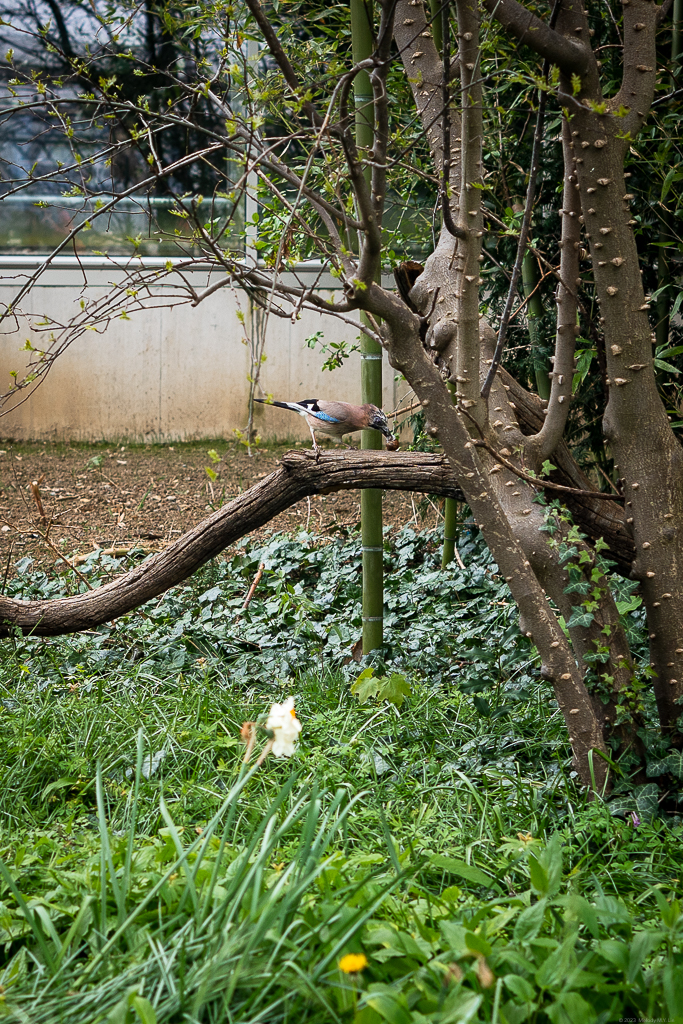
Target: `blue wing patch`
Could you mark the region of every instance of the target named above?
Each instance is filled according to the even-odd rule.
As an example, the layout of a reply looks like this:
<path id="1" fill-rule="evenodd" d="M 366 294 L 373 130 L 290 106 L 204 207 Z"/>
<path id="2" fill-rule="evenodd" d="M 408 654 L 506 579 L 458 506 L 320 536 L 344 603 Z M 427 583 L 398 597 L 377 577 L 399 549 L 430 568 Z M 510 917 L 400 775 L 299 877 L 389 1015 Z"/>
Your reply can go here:
<path id="1" fill-rule="evenodd" d="M 313 415 L 317 419 L 325 421 L 331 423 L 337 423 L 342 422 L 337 418 L 333 417 L 328 414 L 318 410 L 319 411 L 311 411 L 309 415 Z"/>

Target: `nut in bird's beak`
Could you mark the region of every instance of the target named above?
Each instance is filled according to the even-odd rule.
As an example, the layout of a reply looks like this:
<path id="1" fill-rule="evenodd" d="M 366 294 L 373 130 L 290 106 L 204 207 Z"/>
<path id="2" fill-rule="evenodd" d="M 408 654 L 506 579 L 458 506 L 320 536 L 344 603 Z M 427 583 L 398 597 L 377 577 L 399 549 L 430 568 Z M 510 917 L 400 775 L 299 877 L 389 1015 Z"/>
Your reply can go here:
<path id="1" fill-rule="evenodd" d="M 399 447 L 399 438 L 393 435 L 389 438 L 387 438 L 386 449 L 389 451 L 396 451 Z"/>

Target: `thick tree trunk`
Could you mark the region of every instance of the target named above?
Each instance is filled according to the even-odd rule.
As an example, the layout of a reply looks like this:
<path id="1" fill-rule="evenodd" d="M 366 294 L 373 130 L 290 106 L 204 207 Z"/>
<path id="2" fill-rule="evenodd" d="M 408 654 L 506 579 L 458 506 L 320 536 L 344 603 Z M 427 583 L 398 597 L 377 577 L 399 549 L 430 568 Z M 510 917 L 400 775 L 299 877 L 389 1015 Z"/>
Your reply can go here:
<path id="1" fill-rule="evenodd" d="M 437 246 L 409 297 L 429 323 L 426 340 L 431 359 L 421 344 L 415 316 L 375 292 L 367 297 L 387 322 L 386 340 L 391 362 L 409 379 L 427 415 L 431 433 L 442 442 L 477 521 L 519 605 L 522 626 L 535 640 L 567 723 L 577 768 L 588 782 L 590 750 L 605 751 L 605 735 L 615 723 L 618 694 L 631 684 L 633 671 L 627 643 L 607 584 L 593 585 L 592 596 L 596 612 L 589 628 L 573 628 L 571 649 L 546 599 L 550 596 L 558 608 L 570 613 L 573 603 L 565 592 L 570 583 L 558 549 L 542 531 L 543 513 L 533 502 L 534 490 L 514 473 L 527 467 L 538 473 L 544 459 L 551 457 L 574 482 L 581 475 L 561 440 L 571 399 L 576 323 L 581 203 L 570 125 L 563 123 L 564 176 L 562 252 L 557 300 L 558 310 L 556 352 L 548 409 L 537 409 L 523 390 L 501 374 L 487 401 L 480 392 L 480 372 L 491 364 L 490 328 L 478 319 L 478 263 L 482 230 L 478 183 L 481 170 L 481 82 L 471 80 L 479 52 L 477 4 L 456 2 L 462 99 L 460 132 L 451 154 L 462 170 L 458 180 L 450 179 L 457 238 L 443 226 Z M 420 31 L 426 15 L 420 0 L 398 0 L 396 37 L 434 156 L 444 147 L 427 102 L 434 95 L 436 71 L 433 48 L 427 42 L 421 55 L 411 51 L 409 33 Z M 605 703 L 590 696 L 583 679 L 590 655 L 601 654 L 600 629 L 609 630 L 611 652 L 608 669 L 600 673 L 607 687 Z M 546 45 L 566 49 L 591 87 L 595 85 L 596 67 L 573 41 L 564 48 L 564 38 L 537 22 L 532 30 L 545 34 Z M 593 506 L 592 516 L 610 520 L 622 568 L 633 549 L 618 511 L 600 512 Z M 637 721 L 632 721 L 621 738 L 623 746 L 636 745 Z M 452 409 L 443 377 L 457 386 L 458 411 Z M 506 457 L 508 470 L 499 465 L 477 444 Z M 575 29 L 573 11 L 569 11 L 566 28 Z M 415 77 L 414 66 L 419 56 L 421 74 Z M 595 520 L 589 534 L 596 539 Z M 605 778 L 603 763 L 596 774 Z"/>
<path id="2" fill-rule="evenodd" d="M 596 571 L 596 553 L 586 544 L 572 537 L 564 515 L 553 514 L 549 525 L 546 507 L 534 501 L 535 494 L 530 485 L 504 466 L 491 460 L 488 465 L 491 486 L 512 525 L 514 532 L 544 591 L 552 600 L 566 623 L 571 623 L 576 608 L 581 613 L 585 594 L 590 593 L 592 622 L 568 626 L 573 651 L 585 680 L 590 680 L 590 692 L 595 713 L 606 737 L 612 739 L 617 755 L 627 754 L 630 762 L 643 763 L 643 746 L 638 734 L 642 724 L 641 717 L 625 708 L 618 715 L 617 710 L 621 695 L 633 684 L 634 668 L 628 644 L 606 576 Z M 517 448 L 523 444 L 515 416 L 517 410 L 509 403 L 507 389 L 497 374 L 490 392 L 490 401 L 497 418 L 498 430 L 502 429 L 510 447 Z M 560 543 L 577 550 L 571 577 L 567 564 L 559 557 Z M 482 381 L 488 368 L 485 361 L 481 371 Z"/>
<path id="3" fill-rule="evenodd" d="M 630 524 L 626 524 L 626 519 L 622 505 L 583 494 L 564 494 L 562 498 L 580 529 L 594 542 L 601 538 L 608 544 L 608 556 L 616 561 L 621 572 L 626 576 L 630 574 L 636 551 Z M 525 390 L 505 369 L 499 369 L 499 376 L 515 407 L 516 418 L 524 436 L 539 433 L 544 421 L 544 407 L 539 399 Z M 548 477 L 552 481 L 584 492 L 594 490 L 593 486 L 574 459 L 565 441 L 561 441 L 553 453 L 552 462 L 558 468 Z"/>
<path id="4" fill-rule="evenodd" d="M 649 0 L 632 0 L 624 9 L 624 71 L 620 92 L 606 103 L 602 98 L 596 70 L 587 75 L 572 110 L 572 141 L 581 202 L 605 340 L 609 397 L 602 426 L 624 486 L 626 522 L 632 533 L 635 549 L 631 575 L 641 583 L 649 630 L 651 666 L 655 671 L 654 686 L 661 725 L 675 746 L 683 746 L 683 732 L 678 727 L 683 691 L 683 624 L 680 610 L 683 593 L 683 449 L 671 430 L 657 387 L 652 358 L 652 334 L 648 318 L 648 307 L 642 284 L 630 210 L 631 195 L 627 190 L 623 167 L 630 137 L 640 131 L 653 98 L 657 64 L 656 35 L 659 9 Z M 566 30 L 585 35 L 588 26 L 581 4 L 575 3 L 566 20 Z M 571 83 L 564 77 L 563 89 L 571 93 Z"/>

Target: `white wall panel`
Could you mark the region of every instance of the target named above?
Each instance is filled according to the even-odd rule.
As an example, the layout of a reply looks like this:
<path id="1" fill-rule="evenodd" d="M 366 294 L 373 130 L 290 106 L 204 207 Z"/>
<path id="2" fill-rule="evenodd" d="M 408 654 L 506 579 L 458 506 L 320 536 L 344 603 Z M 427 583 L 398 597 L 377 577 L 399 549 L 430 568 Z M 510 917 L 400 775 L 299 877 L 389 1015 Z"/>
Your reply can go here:
<path id="1" fill-rule="evenodd" d="M 243 429 L 247 421 L 249 354 L 238 318 L 235 294 L 228 288 L 220 289 L 195 308 L 187 305 L 164 309 L 160 287 L 160 306 L 132 313 L 130 320 L 113 320 L 102 334 L 88 331 L 59 358 L 51 372 L 26 403 L 0 419 L 0 437 L 20 440 L 141 441 L 231 437 L 233 429 Z M 347 323 L 307 310 L 295 323 L 271 315 L 268 325 L 262 380 L 263 390 L 279 399 L 321 398 L 360 402 L 360 357 L 356 352 L 340 370 L 321 372 L 322 354 L 307 347 L 304 339 L 322 329 L 326 340 L 354 341 L 357 333 Z M 45 313 L 64 323 L 73 315 L 83 294 L 89 299 L 105 293 L 116 272 L 108 269 L 88 270 L 88 287 L 83 289 L 83 274 L 65 265 L 45 272 L 23 303 L 19 330 L 7 321 L 0 328 L 0 383 L 3 388 L 10 382 L 9 370 L 24 371 L 27 353 L 20 350 L 28 336 L 37 348 L 46 342 L 29 324 Z M 306 423 L 296 415 L 268 407 L 257 407 L 256 427 L 265 439 L 309 438 Z M 17 268 L 0 267 L 0 303 L 11 302 L 21 276 Z M 384 409 L 394 410 L 397 392 L 394 373 L 384 358 Z M 249 314 L 248 297 L 241 295 L 241 309 Z"/>

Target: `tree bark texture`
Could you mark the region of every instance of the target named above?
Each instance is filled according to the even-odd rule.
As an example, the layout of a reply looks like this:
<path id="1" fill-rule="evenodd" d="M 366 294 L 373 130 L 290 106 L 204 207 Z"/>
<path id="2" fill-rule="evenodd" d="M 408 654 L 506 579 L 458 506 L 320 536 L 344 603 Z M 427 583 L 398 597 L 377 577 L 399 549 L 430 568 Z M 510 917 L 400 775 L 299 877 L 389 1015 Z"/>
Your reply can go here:
<path id="1" fill-rule="evenodd" d="M 601 750 L 615 720 L 619 694 L 633 682 L 633 670 L 627 642 L 608 586 L 594 588 L 596 613 L 589 629 L 573 628 L 571 648 L 555 621 L 546 597 L 568 615 L 573 605 L 566 592 L 570 582 L 559 551 L 541 531 L 546 515 L 533 501 L 534 489 L 514 475 L 526 466 L 538 474 L 542 462 L 552 456 L 559 476 L 571 479 L 575 488 L 582 476 L 562 440 L 572 396 L 580 237 L 585 217 L 582 187 L 585 159 L 578 155 L 574 141 L 578 133 L 571 119 L 564 118 L 562 137 L 565 169 L 556 344 L 550 398 L 545 409 L 502 372 L 483 408 L 478 389 L 493 359 L 491 328 L 475 319 L 479 254 L 482 230 L 478 183 L 481 165 L 480 80 L 475 93 L 471 92 L 478 51 L 478 5 L 472 0 L 459 0 L 456 5 L 462 92 L 460 152 L 461 179 L 453 184 L 453 202 L 464 237 L 455 238 L 442 228 L 435 250 L 409 295 L 413 305 L 429 323 L 424 349 L 412 313 L 375 292 L 368 296 L 387 323 L 385 339 L 391 363 L 401 370 L 414 387 L 429 422 L 429 431 L 442 442 L 476 519 L 518 602 L 523 627 L 538 645 L 547 677 L 552 678 L 568 727 L 578 770 L 587 779 L 589 750 Z M 582 89 L 594 92 L 600 86 L 596 59 L 584 41 L 590 35 L 582 4 L 566 0 L 555 31 L 533 18 L 517 0 L 506 0 L 490 13 L 523 40 L 532 35 L 540 52 L 562 68 L 564 89 L 570 96 L 577 82 L 564 79 L 580 73 Z M 612 689 L 605 700 L 592 699 L 582 680 L 587 668 L 584 658 L 598 649 L 602 629 L 610 638 L 610 671 L 603 674 Z M 635 552 L 632 536 L 619 511 L 598 508 L 590 497 L 583 509 L 572 503 L 581 518 L 595 516 L 590 534 L 595 540 L 596 524 L 610 526 L 619 537 L 621 570 L 627 567 L 625 556 Z M 412 27 L 424 6 L 418 1 L 399 0 L 395 24 Z M 637 747 L 638 716 L 622 730 L 621 749 Z M 434 154 L 440 150 L 433 123 L 418 100 L 418 108 Z M 457 412 L 452 409 L 443 378 L 457 386 Z M 504 468 L 473 442 L 506 457 L 510 470 Z M 416 55 L 403 46 L 404 65 L 410 78 Z M 581 116 L 598 120 L 596 111 L 584 107 Z M 600 183 L 603 188 L 616 180 L 614 167 L 610 179 Z M 596 152 L 608 151 L 605 142 L 597 142 Z M 419 78 L 412 91 L 419 92 L 425 78 Z"/>
<path id="2" fill-rule="evenodd" d="M 632 531 L 635 549 L 631 575 L 641 582 L 648 623 L 651 665 L 655 671 L 654 687 L 662 726 L 676 746 L 683 744 L 683 735 L 676 729 L 683 692 L 683 623 L 681 615 L 683 556 L 683 449 L 673 433 L 657 389 L 652 358 L 652 338 L 630 211 L 631 199 L 624 176 L 624 161 L 628 147 L 627 132 L 639 132 L 653 98 L 657 64 L 656 35 L 658 7 L 649 0 L 632 0 L 624 9 L 625 60 L 622 87 L 601 114 L 580 101 L 601 99 L 599 88 L 589 78 L 579 94 L 571 125 L 580 194 L 605 340 L 609 394 L 603 425 L 626 493 L 626 524 Z M 579 4 L 574 14 L 575 27 L 587 33 L 587 22 Z"/>

